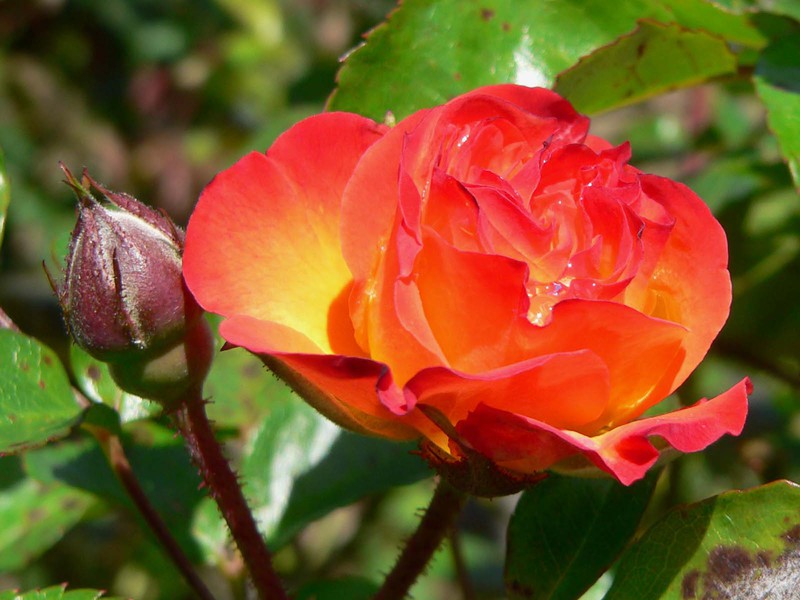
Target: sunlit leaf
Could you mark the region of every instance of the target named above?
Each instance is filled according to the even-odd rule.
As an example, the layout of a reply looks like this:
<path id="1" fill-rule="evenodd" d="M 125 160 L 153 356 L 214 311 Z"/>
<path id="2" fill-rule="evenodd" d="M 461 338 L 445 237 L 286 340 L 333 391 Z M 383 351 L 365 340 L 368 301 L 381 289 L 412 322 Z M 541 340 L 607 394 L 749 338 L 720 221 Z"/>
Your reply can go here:
<path id="1" fill-rule="evenodd" d="M 559 75 L 555 89 L 574 104 L 580 112 L 595 113 L 639 101 L 671 89 L 693 85 L 736 70 L 736 59 L 723 39 L 701 32 L 691 31 L 677 25 L 664 25 L 654 22 L 641 22 L 635 31 L 581 59 L 576 66 Z"/>
<path id="2" fill-rule="evenodd" d="M 399 119 L 418 109 L 440 104 L 457 95 L 483 85 L 513 82 L 526 85 L 552 86 L 558 74 L 576 64 L 579 59 L 633 31 L 641 19 L 651 19 L 663 23 L 677 23 L 687 28 L 700 30 L 746 46 L 759 47 L 765 43 L 762 35 L 742 16 L 733 15 L 701 0 L 636 0 L 621 2 L 593 0 L 406 0 L 390 17 L 388 22 L 371 31 L 364 46 L 355 50 L 346 60 L 338 75 L 338 87 L 328 104 L 330 109 L 357 112 L 381 121 L 389 110 Z"/>
<path id="3" fill-rule="evenodd" d="M 631 598 L 665 599 L 736 598 L 794 598 L 800 584 L 800 487 L 784 480 L 745 491 L 731 491 L 695 504 L 674 509 L 654 524 L 620 559 L 613 584 L 604 600 L 627 600 Z"/>
<path id="4" fill-rule="evenodd" d="M 67 434 L 80 418 L 82 410 L 75 399 L 66 374 L 59 360 L 53 352 L 33 339 L 10 330 L 0 329 L 0 423 L 0 452 L 13 452 L 41 444 Z"/>

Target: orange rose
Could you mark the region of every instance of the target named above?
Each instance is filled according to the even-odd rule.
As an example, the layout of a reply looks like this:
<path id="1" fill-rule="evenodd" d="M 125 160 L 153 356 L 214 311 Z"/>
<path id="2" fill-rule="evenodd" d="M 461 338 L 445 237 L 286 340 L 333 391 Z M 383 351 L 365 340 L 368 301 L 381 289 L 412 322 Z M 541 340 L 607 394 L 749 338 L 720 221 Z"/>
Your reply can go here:
<path id="1" fill-rule="evenodd" d="M 327 113 L 306 119 L 283 134 L 266 154 L 252 153 L 216 177 L 203 192 L 187 230 L 184 269 L 187 284 L 203 307 L 226 317 L 220 328 L 225 340 L 254 352 L 324 414 L 346 428 L 396 439 L 423 437 L 429 449 L 459 462 L 466 447 L 513 473 L 532 473 L 581 456 L 626 484 L 642 477 L 659 455 L 649 438 L 656 435 L 681 452 L 699 451 L 726 433 L 740 433 L 747 410 L 748 380 L 713 399 L 660 417 L 635 419 L 674 391 L 700 362 L 728 316 L 731 293 L 725 234 L 704 203 L 685 186 L 630 167 L 628 144 L 617 147 L 587 133 L 589 122 L 554 92 L 511 85 L 480 88 L 436 108 L 415 113 L 390 129 L 355 114 Z"/>

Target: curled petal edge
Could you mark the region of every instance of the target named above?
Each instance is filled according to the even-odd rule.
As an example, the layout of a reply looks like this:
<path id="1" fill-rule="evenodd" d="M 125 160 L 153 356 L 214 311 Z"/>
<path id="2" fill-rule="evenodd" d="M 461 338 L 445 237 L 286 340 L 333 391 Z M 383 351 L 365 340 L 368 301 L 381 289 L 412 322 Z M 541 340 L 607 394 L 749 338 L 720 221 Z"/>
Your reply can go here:
<path id="1" fill-rule="evenodd" d="M 580 455 L 625 485 L 629 485 L 642 478 L 658 459 L 661 453 L 650 438 L 657 437 L 676 450 L 686 453 L 700 451 L 726 434 L 737 435 L 743 430 L 748 408 L 747 396 L 752 392 L 752 383 L 746 378 L 729 390 L 710 400 L 704 399 L 689 407 L 663 415 L 630 422 L 601 435 L 590 437 L 571 431 L 557 429 L 543 423 L 511 413 L 481 405 L 456 427 L 459 437 L 503 468 L 523 472 L 532 472 L 548 468 L 558 469 L 561 462 Z"/>

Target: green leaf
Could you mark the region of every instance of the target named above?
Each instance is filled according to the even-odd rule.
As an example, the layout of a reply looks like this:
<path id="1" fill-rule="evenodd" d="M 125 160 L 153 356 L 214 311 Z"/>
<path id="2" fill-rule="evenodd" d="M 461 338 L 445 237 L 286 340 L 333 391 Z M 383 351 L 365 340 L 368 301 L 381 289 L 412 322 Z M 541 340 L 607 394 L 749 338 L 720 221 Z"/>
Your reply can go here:
<path id="1" fill-rule="evenodd" d="M 418 456 L 411 453 L 418 447 L 415 443 L 399 443 L 375 438 L 371 438 L 344 431 L 339 434 L 324 458 L 297 478 L 294 482 L 287 506 L 273 538 L 274 545 L 280 546 L 287 542 L 306 525 L 338 508 L 349 505 L 368 495 L 384 492 L 398 486 L 414 483 L 432 475 L 431 468 Z"/>
<path id="2" fill-rule="evenodd" d="M 717 4 L 727 9 L 740 14 L 746 12 L 757 12 L 757 11 L 792 17 L 797 20 L 800 20 L 800 4 L 795 0 L 712 0 Z"/>
<path id="3" fill-rule="evenodd" d="M 273 535 L 280 520 L 286 510 L 295 479 L 324 457 L 340 433 L 340 429 L 299 399 L 294 398 L 288 401 L 276 402 L 271 413 L 263 422 L 244 458 L 242 468 L 245 484 L 245 491 L 260 527 L 267 537 Z"/>
<path id="4" fill-rule="evenodd" d="M 13 456 L 0 458 L 0 470 L 4 476 L 0 486 L 0 572 L 20 569 L 60 540 L 66 531 L 79 521 L 95 500 L 89 495 L 56 483 L 46 484 L 25 477 L 18 465 L 19 458 Z"/>
<path id="5" fill-rule="evenodd" d="M 102 598 L 104 600 L 124 600 L 120 597 L 113 597 L 105 596 L 104 591 L 84 589 L 66 591 L 66 584 L 23 593 L 16 591 L 8 591 L 0 592 L 0 600 L 97 600 Z"/>
<path id="6" fill-rule="evenodd" d="M 75 400 L 68 378 L 59 360 L 53 352 L 33 339 L 10 330 L 0 329 L 0 436 L 0 452 L 16 452 L 32 446 L 40 445 L 58 437 L 65 436 L 81 417 L 82 410 Z"/>
<path id="7" fill-rule="evenodd" d="M 209 418 L 213 420 L 218 427 L 231 427 L 248 429 L 258 425 L 269 412 L 275 402 L 283 402 L 294 396 L 286 385 L 267 370 L 258 358 L 240 348 L 233 348 L 216 354 L 204 387 L 204 395 L 211 400 L 208 409 Z M 216 333 L 217 347 L 223 347 L 224 340 Z M 216 325 L 212 329 L 217 330 Z"/>
<path id="8" fill-rule="evenodd" d="M 701 30 L 744 46 L 761 47 L 765 39 L 749 22 L 747 16 L 731 14 L 701 0 L 630 0 L 623 3 L 600 0 L 407 0 L 390 17 L 389 21 L 373 30 L 364 45 L 349 55 L 338 75 L 338 88 L 329 101 L 329 109 L 357 112 L 380 121 L 389 110 L 399 119 L 418 109 L 440 104 L 457 95 L 483 85 L 512 82 L 533 86 L 552 86 L 558 74 L 576 64 L 580 58 L 634 30 L 639 20 L 645 18 Z"/>
<path id="9" fill-rule="evenodd" d="M 505 579 L 508 596 L 513 599 L 564 600 L 578 598 L 601 576 L 632 537 L 652 494 L 658 473 L 652 473 L 629 488 L 609 479 L 589 479 L 552 475 L 523 493 L 509 524 Z"/>
<path id="10" fill-rule="evenodd" d="M 242 472 L 245 478 L 247 496 L 251 501 L 260 526 L 274 548 L 280 547 L 304 526 L 338 508 L 349 504 L 367 495 L 417 481 L 431 474 L 422 460 L 409 454 L 412 446 L 359 436 L 342 430 L 296 397 L 290 401 L 276 403 L 271 414 L 265 419 L 242 465 Z"/>
<path id="11" fill-rule="evenodd" d="M 771 44 L 763 53 L 756 66 L 755 83 L 757 93 L 766 106 L 769 127 L 778 139 L 784 157 L 788 165 L 796 186 L 800 189 L 800 36 L 794 35 L 779 39 Z"/>
<path id="12" fill-rule="evenodd" d="M 340 579 L 316 582 L 305 585 L 297 592 L 296 600 L 340 600 L 345 598 L 349 600 L 368 600 L 378 591 L 379 586 L 368 580 L 356 577 L 348 577 Z"/>
<path id="13" fill-rule="evenodd" d="M 73 343 L 70 349 L 70 360 L 72 371 L 78 386 L 86 397 L 95 402 L 104 404 L 112 408 L 117 412 L 122 423 L 154 416 L 161 413 L 161 406 L 156 403 L 124 391 L 118 386 L 111 376 L 107 364 L 94 358 Z"/>
<path id="14" fill-rule="evenodd" d="M 212 560 L 198 545 L 192 533 L 194 515 L 205 496 L 198 473 L 190 461 L 181 438 L 175 436 L 171 430 L 150 421 L 131 422 L 125 429 L 126 434 L 122 441 L 133 471 L 150 501 L 155 506 L 186 553 L 192 560 Z M 139 515 L 127 494 L 115 476 L 94 438 L 83 436 L 26 453 L 24 460 L 25 469 L 31 476 L 43 483 L 60 482 L 95 495 L 130 510 L 132 514 Z M 219 515 L 211 515 L 208 526 L 215 517 L 219 521 Z"/>
<path id="15" fill-rule="evenodd" d="M 786 481 L 780 481 L 745 491 L 727 492 L 698 503 L 674 509 L 654 524 L 620 559 L 613 584 L 604 600 L 627 600 L 631 598 L 665 599 L 720 598 L 795 598 L 800 583 L 800 486 Z"/>
<path id="16" fill-rule="evenodd" d="M 736 60 L 725 41 L 702 32 L 691 31 L 677 25 L 665 25 L 648 21 L 641 23 L 633 33 L 621 37 L 614 42 L 581 59 L 576 65 L 559 76 L 555 90 L 573 103 L 576 109 L 582 112 L 595 113 L 629 104 L 672 89 L 698 84 L 711 78 L 736 71 Z"/>
<path id="17" fill-rule="evenodd" d="M 2 148 L 0 148 L 0 246 L 2 243 L 6 215 L 10 200 L 10 194 L 9 183 L 5 168 L 5 160 Z"/>

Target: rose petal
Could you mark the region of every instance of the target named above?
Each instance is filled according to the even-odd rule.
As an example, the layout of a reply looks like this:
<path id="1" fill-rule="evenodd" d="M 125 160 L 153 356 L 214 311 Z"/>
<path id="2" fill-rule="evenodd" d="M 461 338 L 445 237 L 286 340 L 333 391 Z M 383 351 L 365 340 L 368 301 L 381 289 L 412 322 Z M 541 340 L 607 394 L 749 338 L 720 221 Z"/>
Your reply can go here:
<path id="1" fill-rule="evenodd" d="M 382 402 L 377 393 L 379 385 L 386 387 L 391 383 L 386 365 L 368 359 L 319 354 L 313 342 L 291 329 L 280 325 L 251 318 L 238 316 L 225 320 L 220 329 L 223 336 L 232 344 L 244 347 L 256 354 L 282 379 L 324 415 L 340 425 L 356 431 L 396 439 L 411 439 L 420 435 L 403 417 L 403 406 L 388 406 Z M 391 395 L 383 396 L 395 401 Z"/>
<path id="2" fill-rule="evenodd" d="M 656 461 L 660 453 L 648 439 L 656 435 L 681 452 L 695 452 L 703 449 L 726 434 L 738 435 L 743 428 L 747 412 L 747 397 L 751 390 L 750 382 L 746 379 L 729 390 L 711 400 L 702 400 L 690 407 L 664 415 L 632 422 L 595 437 L 588 437 L 572 431 L 561 430 L 545 423 L 486 406 L 480 406 L 456 427 L 457 432 L 476 449 L 503 467 L 524 472 L 532 472 L 552 466 L 560 460 L 576 454 L 582 454 L 598 467 L 614 476 L 623 484 L 628 485 L 641 478 Z"/>
<path id="3" fill-rule="evenodd" d="M 433 231 L 425 234 L 423 247 L 418 256 L 415 268 L 416 282 L 427 322 L 450 366 L 461 371 L 474 373 L 486 371 L 520 361 L 515 347 L 516 330 L 526 319 L 528 300 L 525 285 L 529 268 L 523 263 L 501 256 L 461 251 L 447 244 Z"/>
<path id="4" fill-rule="evenodd" d="M 592 434 L 604 427 L 615 426 L 638 417 L 649 406 L 667 396 L 676 371 L 682 363 L 681 345 L 687 332 L 681 325 L 650 317 L 624 305 L 608 301 L 566 300 L 554 305 L 550 323 L 542 327 L 532 325 L 520 331 L 519 356 L 529 357 L 556 353 L 589 350 L 602 359 L 609 372 L 610 396 L 607 408 L 597 420 L 581 429 L 583 433 Z"/>
<path id="5" fill-rule="evenodd" d="M 602 412 L 609 398 L 609 380 L 606 365 L 593 353 L 585 351 L 548 355 L 479 374 L 469 374 L 444 368 L 425 369 L 409 381 L 406 388 L 416 402 L 437 408 L 454 423 L 464 420 L 481 405 L 549 423 L 552 427 L 575 429 L 596 419 Z M 446 448 L 446 440 L 437 427 L 427 426 L 423 431 L 429 439 Z"/>
<path id="6" fill-rule="evenodd" d="M 382 129 L 368 119 L 344 113 L 329 113 L 306 119 L 281 136 L 267 155 L 251 153 L 215 178 L 204 191 L 190 221 L 186 237 L 184 272 L 188 286 L 205 309 L 224 315 L 240 314 L 274 322 L 297 330 L 326 352 L 361 353 L 353 339 L 346 302 L 341 300 L 352 278 L 341 255 L 339 233 L 339 208 L 343 189 L 357 161 L 366 149 L 381 136 Z"/>
<path id="7" fill-rule="evenodd" d="M 688 329 L 682 346 L 684 354 L 683 363 L 674 375 L 667 394 L 677 388 L 702 360 L 728 316 L 731 297 L 731 284 L 727 266 L 728 259 L 727 242 L 721 226 L 711 213 L 706 204 L 687 187 L 667 179 L 651 175 L 641 175 L 642 190 L 652 199 L 659 203 L 675 220 L 653 273 L 644 273 L 645 280 L 634 280 L 625 296 L 625 303 L 654 316 L 679 323 Z"/>
<path id="8" fill-rule="evenodd" d="M 402 277 L 403 269 L 412 264 L 419 249 L 417 242 L 400 224 L 395 224 L 393 234 L 382 249 L 382 256 L 375 273 L 367 283 L 356 284 L 350 299 L 350 311 L 356 337 L 362 347 L 367 350 L 372 358 L 390 366 L 394 379 L 401 386 L 417 372 L 424 368 L 447 363 L 425 317 L 417 285 L 413 278 Z"/>

